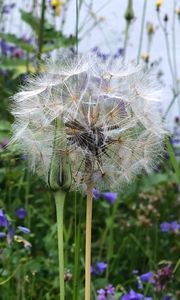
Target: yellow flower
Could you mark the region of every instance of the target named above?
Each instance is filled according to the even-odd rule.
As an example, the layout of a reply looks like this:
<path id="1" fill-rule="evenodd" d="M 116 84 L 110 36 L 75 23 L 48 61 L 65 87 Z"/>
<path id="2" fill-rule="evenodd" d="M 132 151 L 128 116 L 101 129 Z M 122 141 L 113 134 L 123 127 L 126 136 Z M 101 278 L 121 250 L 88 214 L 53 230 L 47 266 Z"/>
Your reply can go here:
<path id="1" fill-rule="evenodd" d="M 144 62 L 148 63 L 149 62 L 150 54 L 148 53 L 143 53 L 141 56 L 144 61 Z"/>
<path id="2" fill-rule="evenodd" d="M 55 12 L 55 16 L 59 16 L 61 11 L 61 8 L 64 4 L 65 3 L 59 0 L 51 0 L 51 4 Z"/>
<path id="3" fill-rule="evenodd" d="M 180 16 L 180 8 L 177 8 L 176 11 L 177 15 Z"/>
<path id="4" fill-rule="evenodd" d="M 155 32 L 155 28 L 153 23 L 149 22 L 148 21 L 146 28 L 147 29 L 147 33 L 151 35 L 152 34 Z"/>
<path id="5" fill-rule="evenodd" d="M 164 1 L 165 0 L 157 0 L 156 3 L 156 7 L 159 9 L 160 8 Z"/>

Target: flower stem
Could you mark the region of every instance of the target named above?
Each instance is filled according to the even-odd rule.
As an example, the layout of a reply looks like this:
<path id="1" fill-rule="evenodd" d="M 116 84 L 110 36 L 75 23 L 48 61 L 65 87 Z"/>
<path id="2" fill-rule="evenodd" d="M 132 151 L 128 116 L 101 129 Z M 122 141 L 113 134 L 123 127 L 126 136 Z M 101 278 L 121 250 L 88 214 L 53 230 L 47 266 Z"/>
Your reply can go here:
<path id="1" fill-rule="evenodd" d="M 145 20 L 146 12 L 147 4 L 147 0 L 144 0 L 143 10 L 141 22 L 141 28 L 140 33 L 139 44 L 137 58 L 137 63 L 139 63 L 140 59 L 141 52 L 143 39 L 143 35 Z"/>
<path id="2" fill-rule="evenodd" d="M 59 262 L 59 274 L 60 292 L 60 300 L 64 300 L 65 299 L 64 286 L 64 262 L 63 243 L 63 214 L 64 202 L 66 194 L 67 193 L 61 190 L 55 193 L 54 194 L 56 206 L 57 221 L 58 233 L 58 244 Z"/>
<path id="3" fill-rule="evenodd" d="M 44 0 L 42 0 L 41 7 L 41 16 L 39 25 L 39 29 L 38 44 L 38 48 L 37 59 L 40 60 L 41 58 L 43 43 L 44 26 L 45 16 L 46 5 L 46 1 Z"/>
<path id="4" fill-rule="evenodd" d="M 91 180 L 87 185 L 87 195 L 86 214 L 86 240 L 85 267 L 85 300 L 90 300 L 91 290 L 91 275 L 90 271 L 91 261 L 91 236 L 92 218 L 92 209 L 93 191 L 93 184 Z"/>

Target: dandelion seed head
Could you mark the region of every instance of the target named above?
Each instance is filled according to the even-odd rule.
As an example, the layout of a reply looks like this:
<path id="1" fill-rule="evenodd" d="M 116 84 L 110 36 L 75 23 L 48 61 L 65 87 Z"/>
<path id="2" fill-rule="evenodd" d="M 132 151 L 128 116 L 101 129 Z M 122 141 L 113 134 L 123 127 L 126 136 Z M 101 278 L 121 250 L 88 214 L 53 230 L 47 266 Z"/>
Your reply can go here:
<path id="1" fill-rule="evenodd" d="M 56 62 L 48 61 L 44 72 L 37 76 L 29 78 L 26 83 L 17 94 L 13 96 L 12 113 L 15 118 L 12 142 L 17 142 L 21 150 L 28 155 L 31 167 L 47 180 L 49 170 L 54 153 L 60 156 L 67 155 L 70 161 L 73 181 L 72 188 L 79 189 L 84 189 L 88 180 L 93 180 L 95 186 L 99 188 L 110 187 L 115 189 L 132 180 L 142 170 L 149 172 L 155 167 L 163 152 L 163 140 L 165 132 L 159 109 L 161 102 L 161 93 L 155 78 L 141 67 L 130 64 L 126 66 L 117 58 L 115 65 L 110 59 L 103 63 L 93 56 L 78 56 L 74 58 L 65 55 Z M 56 120 L 60 120 L 64 125 L 57 130 Z"/>

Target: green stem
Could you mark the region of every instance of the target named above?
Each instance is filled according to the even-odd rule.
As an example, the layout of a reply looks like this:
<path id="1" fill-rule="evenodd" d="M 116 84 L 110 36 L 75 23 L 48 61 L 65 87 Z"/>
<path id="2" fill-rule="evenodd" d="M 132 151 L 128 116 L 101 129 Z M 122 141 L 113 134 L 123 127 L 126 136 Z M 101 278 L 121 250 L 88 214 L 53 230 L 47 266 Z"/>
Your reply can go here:
<path id="1" fill-rule="evenodd" d="M 67 193 L 61 190 L 55 193 L 54 194 L 56 206 L 57 221 L 58 233 L 58 244 L 59 262 L 59 274 L 60 292 L 60 300 L 64 300 L 65 299 L 64 284 L 64 261 L 63 242 L 63 214 L 64 202 L 66 194 Z"/>
<path id="2" fill-rule="evenodd" d="M 142 14 L 141 29 L 139 41 L 139 44 L 137 58 L 137 63 L 139 63 L 141 52 L 143 39 L 143 35 L 144 27 L 145 19 L 147 4 L 147 0 L 144 0 L 143 12 Z"/>
<path id="3" fill-rule="evenodd" d="M 127 47 L 129 35 L 130 22 L 128 21 L 126 21 L 126 26 L 124 40 L 124 52 L 123 61 L 125 61 L 126 54 L 127 50 Z"/>
<path id="4" fill-rule="evenodd" d="M 78 2 L 80 1 L 76 0 L 76 51 L 78 55 L 78 37 L 79 23 L 79 3 Z"/>
<path id="5" fill-rule="evenodd" d="M 38 45 L 38 52 L 37 57 L 39 61 L 41 58 L 43 43 L 43 37 L 44 29 L 45 13 L 46 6 L 45 4 L 45 0 L 42 0 L 41 9 L 41 17 L 39 27 Z"/>

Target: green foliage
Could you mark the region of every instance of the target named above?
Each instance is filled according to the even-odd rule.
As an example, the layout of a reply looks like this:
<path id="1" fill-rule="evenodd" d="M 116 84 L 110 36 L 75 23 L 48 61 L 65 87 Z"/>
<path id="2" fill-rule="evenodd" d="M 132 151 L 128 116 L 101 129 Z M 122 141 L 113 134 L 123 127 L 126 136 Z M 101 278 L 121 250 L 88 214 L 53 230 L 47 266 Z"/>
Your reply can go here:
<path id="1" fill-rule="evenodd" d="M 16 240 L 10 245 L 6 240 L 0 239 L 0 300 L 57 300 L 59 295 L 58 265 L 57 232 L 55 206 L 52 195 L 43 182 L 30 172 L 27 157 L 23 157 L 21 153 L 13 146 L 6 148 L 4 144 L 8 141 L 11 135 L 11 129 L 12 117 L 9 112 L 10 108 L 10 98 L 17 90 L 19 85 L 22 81 L 22 75 L 37 72 L 37 64 L 38 40 L 41 20 L 30 12 L 20 11 L 22 21 L 29 25 L 34 40 L 31 44 L 11 33 L 0 33 L 0 39 L 23 50 L 24 55 L 20 58 L 2 54 L 0 60 L 1 66 L 0 81 L 1 99 L 0 122 L 0 206 L 8 216 L 13 224 L 20 225 L 20 221 L 15 217 L 15 210 L 19 207 L 24 207 L 28 213 L 27 218 L 23 221 L 23 225 L 31 229 L 31 233 L 28 239 L 32 245 L 31 249 L 25 249 L 22 244 Z M 175 155 L 172 145 L 167 141 L 166 145 L 169 153 L 169 159 L 166 159 L 156 172 L 148 176 L 144 174 L 122 191 L 114 205 L 110 205 L 106 200 L 102 199 L 93 202 L 92 256 L 92 265 L 102 260 L 109 265 L 106 272 L 92 277 L 92 300 L 96 299 L 98 289 L 104 288 L 107 284 L 112 283 L 116 288 L 116 300 L 120 299 L 123 293 L 131 288 L 137 289 L 137 278 L 132 274 L 132 270 L 139 270 L 139 274 L 151 271 L 156 272 L 164 262 L 171 261 L 174 269 L 174 278 L 170 281 L 162 294 L 156 293 L 152 285 L 147 284 L 144 290 L 147 295 L 151 295 L 154 300 L 161 300 L 163 295 L 169 293 L 173 295 L 173 300 L 178 300 L 180 269 L 179 252 L 180 244 L 177 233 L 160 231 L 160 222 L 178 220 L 179 215 L 179 195 L 180 173 L 179 162 Z M 65 202 L 64 235 L 65 274 L 68 279 L 65 284 L 66 288 L 66 299 L 84 300 L 84 265 L 85 223 L 85 197 L 78 193 L 70 192 Z M 62 31 L 57 31 L 54 26 L 45 20 L 43 30 L 43 38 L 42 53 L 45 57 L 55 49 L 74 46 L 76 41 L 74 36 L 66 37 Z M 4 229 L 0 226 L 0 231 Z"/>

